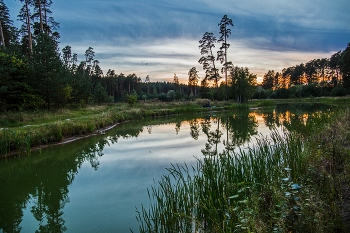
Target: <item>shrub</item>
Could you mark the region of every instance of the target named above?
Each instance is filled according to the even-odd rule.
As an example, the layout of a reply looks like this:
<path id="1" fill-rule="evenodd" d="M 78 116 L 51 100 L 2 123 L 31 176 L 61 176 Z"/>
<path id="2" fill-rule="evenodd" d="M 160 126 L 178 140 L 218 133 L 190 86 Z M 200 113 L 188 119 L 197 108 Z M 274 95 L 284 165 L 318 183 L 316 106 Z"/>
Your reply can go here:
<path id="1" fill-rule="evenodd" d="M 341 85 L 336 86 L 338 87 L 333 88 L 332 93 L 331 91 L 331 96 L 345 96 L 347 94 L 347 90 Z"/>
<path id="2" fill-rule="evenodd" d="M 137 103 L 137 96 L 135 95 L 127 95 L 126 98 L 129 105 L 135 105 L 133 104 Z"/>

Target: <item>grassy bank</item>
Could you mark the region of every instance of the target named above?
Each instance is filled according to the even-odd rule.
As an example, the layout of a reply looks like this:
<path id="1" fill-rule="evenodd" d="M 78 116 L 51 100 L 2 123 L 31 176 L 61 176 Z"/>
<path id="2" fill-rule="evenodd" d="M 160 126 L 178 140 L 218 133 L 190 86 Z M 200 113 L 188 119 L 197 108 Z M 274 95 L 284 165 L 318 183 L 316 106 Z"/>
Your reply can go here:
<path id="1" fill-rule="evenodd" d="M 350 193 L 349 189 L 350 179 L 349 173 L 350 165 L 350 111 L 348 110 L 331 118 L 320 117 L 317 124 L 311 124 L 307 134 L 301 135 L 295 132 L 282 134 L 274 131 L 269 138 L 260 138 L 256 146 L 236 152 L 228 149 L 219 154 L 213 154 L 198 160 L 196 167 L 190 168 L 185 165 L 174 165 L 169 170 L 169 175 L 165 176 L 153 187 L 149 191 L 150 207 L 137 210 L 140 227 L 139 232 L 350 232 Z"/>
<path id="2" fill-rule="evenodd" d="M 0 156 L 7 156 L 17 154 L 28 154 L 35 147 L 42 146 L 62 142 L 75 137 L 79 137 L 97 133 L 106 128 L 125 121 L 152 117 L 194 112 L 215 111 L 233 110 L 238 108 L 261 107 L 272 107 L 279 103 L 304 102 L 318 102 L 330 104 L 350 104 L 350 98 L 310 98 L 299 100 L 254 100 L 244 104 L 239 104 L 235 102 L 216 102 L 211 101 L 211 108 L 204 108 L 202 107 L 206 100 L 199 100 L 187 102 L 140 102 L 133 105 L 122 103 L 99 106 L 89 106 L 81 108 L 61 109 L 53 111 L 13 112 L 8 112 L 0 114 Z"/>
<path id="3" fill-rule="evenodd" d="M 252 105 L 257 105 L 262 107 L 267 106 L 272 106 L 277 104 L 290 103 L 321 103 L 331 105 L 345 105 L 349 106 L 350 104 L 350 97 L 348 96 L 346 97 L 323 97 L 303 98 L 282 99 L 273 99 L 255 100 L 251 101 Z"/>
<path id="4" fill-rule="evenodd" d="M 202 105 L 207 101 L 201 100 L 188 102 L 171 102 L 167 103 L 161 102 L 141 102 L 131 105 L 124 103 L 120 103 L 111 105 L 95 106 L 89 106 L 84 108 L 70 109 L 61 109 L 53 111 L 21 112 L 9 112 L 1 114 L 0 119 L 1 126 L 0 133 L 0 156 L 6 156 L 16 154 L 29 154 L 32 148 L 60 142 L 76 137 L 84 136 L 98 133 L 107 128 L 119 123 L 135 119 L 140 119 L 152 117 L 194 112 L 215 111 L 231 110 L 237 108 L 248 108 L 248 106 L 230 102 L 211 102 L 211 108 L 203 108 Z"/>

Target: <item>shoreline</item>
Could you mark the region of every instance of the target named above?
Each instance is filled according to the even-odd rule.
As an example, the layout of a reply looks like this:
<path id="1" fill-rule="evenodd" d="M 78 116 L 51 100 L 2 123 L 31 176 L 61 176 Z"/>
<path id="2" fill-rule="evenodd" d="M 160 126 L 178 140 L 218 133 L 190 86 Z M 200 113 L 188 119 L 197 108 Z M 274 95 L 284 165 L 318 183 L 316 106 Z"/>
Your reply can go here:
<path id="1" fill-rule="evenodd" d="M 51 119 L 43 121 L 45 123 L 35 124 L 36 121 L 40 121 L 41 114 L 35 115 L 39 120 L 33 121 L 25 121 L 25 126 L 13 127 L 3 127 L 0 131 L 0 159 L 17 156 L 27 155 L 34 151 L 44 148 L 69 143 L 81 139 L 97 135 L 109 130 L 120 124 L 128 122 L 135 119 L 141 119 L 180 114 L 189 113 L 229 111 L 240 109 L 253 109 L 271 107 L 285 101 L 268 99 L 270 100 L 256 100 L 243 104 L 239 104 L 235 102 L 223 102 L 213 101 L 211 109 L 202 107 L 203 100 L 199 100 L 191 102 L 171 102 L 167 103 L 151 102 L 143 102 L 133 105 L 129 105 L 124 103 L 104 106 L 89 106 L 83 109 L 76 110 L 80 115 L 73 116 L 64 112 L 70 110 L 62 110 L 61 116 L 52 112 Z M 302 103 L 313 103 L 336 104 L 339 98 L 330 98 L 325 101 L 315 101 L 315 98 L 311 101 L 303 100 Z M 289 99 L 286 103 L 293 104 Z M 348 101 L 350 98 L 343 98 Z"/>

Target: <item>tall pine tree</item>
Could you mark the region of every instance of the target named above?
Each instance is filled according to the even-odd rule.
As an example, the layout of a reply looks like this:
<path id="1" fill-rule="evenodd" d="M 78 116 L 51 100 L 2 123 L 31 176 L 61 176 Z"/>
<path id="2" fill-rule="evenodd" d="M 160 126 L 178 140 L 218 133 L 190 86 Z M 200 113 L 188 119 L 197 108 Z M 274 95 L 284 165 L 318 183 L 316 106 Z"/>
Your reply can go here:
<path id="1" fill-rule="evenodd" d="M 13 22 L 10 18 L 9 10 L 3 0 L 0 0 L 0 46 L 4 49 L 12 44 L 17 42 L 17 31 L 15 27 L 13 26 Z"/>

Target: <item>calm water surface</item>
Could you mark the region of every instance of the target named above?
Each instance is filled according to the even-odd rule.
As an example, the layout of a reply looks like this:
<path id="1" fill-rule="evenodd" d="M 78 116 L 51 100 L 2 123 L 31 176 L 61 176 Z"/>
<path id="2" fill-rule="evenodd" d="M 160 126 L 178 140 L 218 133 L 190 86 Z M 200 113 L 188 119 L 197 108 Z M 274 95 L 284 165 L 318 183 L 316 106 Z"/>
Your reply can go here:
<path id="1" fill-rule="evenodd" d="M 224 113 L 215 113 L 192 116 L 181 116 L 131 122 L 119 125 L 104 134 L 79 140 L 68 144 L 45 149 L 40 152 L 25 157 L 5 160 L 0 162 L 0 232 L 123 232 L 138 231 L 135 208 L 148 204 L 147 188 L 157 184 L 163 174 L 167 174 L 167 168 L 176 163 L 191 165 L 196 165 L 196 159 L 203 156 L 202 151 L 212 150 L 222 151 L 226 145 L 247 147 L 248 143 L 253 146 L 256 135 L 269 135 L 272 126 L 281 129 L 282 125 L 290 129 L 302 130 L 308 119 L 312 118 L 312 113 L 317 112 L 326 113 L 330 111 L 330 107 L 313 104 L 305 106 L 279 106 L 273 110 L 255 110 Z"/>

